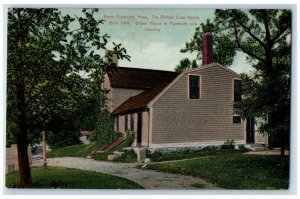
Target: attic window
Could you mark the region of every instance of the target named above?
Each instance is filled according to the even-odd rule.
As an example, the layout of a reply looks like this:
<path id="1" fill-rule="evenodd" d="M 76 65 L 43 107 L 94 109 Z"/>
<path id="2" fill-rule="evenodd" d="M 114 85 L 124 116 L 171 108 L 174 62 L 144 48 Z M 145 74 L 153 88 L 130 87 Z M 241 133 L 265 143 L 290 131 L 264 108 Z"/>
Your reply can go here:
<path id="1" fill-rule="evenodd" d="M 194 75 L 189 75 L 189 99 L 200 99 L 200 76 Z"/>

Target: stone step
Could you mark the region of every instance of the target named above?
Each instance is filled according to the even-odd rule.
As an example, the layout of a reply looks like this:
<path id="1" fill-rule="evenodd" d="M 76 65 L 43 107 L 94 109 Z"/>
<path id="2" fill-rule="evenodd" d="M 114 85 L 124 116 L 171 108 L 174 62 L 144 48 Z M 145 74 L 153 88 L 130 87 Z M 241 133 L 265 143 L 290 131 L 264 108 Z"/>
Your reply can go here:
<path id="1" fill-rule="evenodd" d="M 261 144 L 248 144 L 244 146 L 246 148 L 253 151 L 263 151 L 268 150 L 266 147 Z"/>

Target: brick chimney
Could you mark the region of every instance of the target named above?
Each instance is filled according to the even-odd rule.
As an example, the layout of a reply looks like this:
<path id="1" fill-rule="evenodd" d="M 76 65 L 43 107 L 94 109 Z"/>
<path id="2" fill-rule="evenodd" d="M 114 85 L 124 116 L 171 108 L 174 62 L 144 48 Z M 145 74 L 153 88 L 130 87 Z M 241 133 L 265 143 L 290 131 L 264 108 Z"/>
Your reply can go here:
<path id="1" fill-rule="evenodd" d="M 202 36 L 202 65 L 206 65 L 212 63 L 213 59 L 212 61 L 213 45 L 213 38 L 212 34 L 208 32 L 209 33 L 203 33 Z"/>

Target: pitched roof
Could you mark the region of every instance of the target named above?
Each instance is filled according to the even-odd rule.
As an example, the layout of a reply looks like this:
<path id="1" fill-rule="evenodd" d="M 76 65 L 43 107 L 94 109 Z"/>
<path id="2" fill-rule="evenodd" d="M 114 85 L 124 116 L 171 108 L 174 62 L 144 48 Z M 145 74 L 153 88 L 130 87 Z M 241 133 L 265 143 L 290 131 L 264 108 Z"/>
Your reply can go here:
<path id="1" fill-rule="evenodd" d="M 141 111 L 146 109 L 148 103 L 164 89 L 168 84 L 169 83 L 165 83 L 165 84 L 159 86 L 151 89 L 149 89 L 135 96 L 131 97 L 114 110 L 111 114 L 114 116 L 125 114 L 130 112 L 134 112 Z"/>
<path id="2" fill-rule="evenodd" d="M 153 88 L 172 81 L 174 79 L 179 75 L 179 73 L 168 71 L 164 71 L 148 69 L 132 68 L 122 67 L 118 67 L 115 71 L 109 74 L 110 83 L 111 87 L 135 88 L 140 89 L 146 89 Z"/>
<path id="3" fill-rule="evenodd" d="M 176 82 L 184 75 L 191 72 L 204 70 L 211 67 L 215 67 L 216 66 L 221 68 L 239 77 L 239 75 L 233 71 L 217 63 L 212 63 L 207 65 L 192 69 L 186 70 L 179 75 L 171 81 L 169 82 L 165 82 L 165 83 L 151 89 L 145 91 L 135 96 L 131 97 L 118 107 L 111 113 L 114 116 L 145 110 L 148 106 L 150 106 L 162 95 Z"/>

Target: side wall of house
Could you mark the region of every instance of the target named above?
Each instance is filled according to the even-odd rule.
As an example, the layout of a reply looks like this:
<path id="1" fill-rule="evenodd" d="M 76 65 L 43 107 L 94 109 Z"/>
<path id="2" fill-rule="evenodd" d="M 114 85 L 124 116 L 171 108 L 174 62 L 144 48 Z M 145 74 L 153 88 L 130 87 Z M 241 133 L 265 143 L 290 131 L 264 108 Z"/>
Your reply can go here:
<path id="1" fill-rule="evenodd" d="M 154 148 L 157 146 L 166 147 L 179 146 L 192 145 L 196 142 L 195 146 L 208 145 L 215 145 L 222 144 L 228 139 L 233 139 L 238 144 L 245 144 L 245 134 L 244 121 L 238 124 L 233 123 L 233 79 L 239 77 L 234 74 L 224 69 L 217 66 L 213 66 L 204 70 L 196 71 L 184 75 L 163 95 L 153 104 L 152 126 L 152 140 L 151 144 Z M 189 99 L 189 89 L 188 80 L 189 75 L 200 75 L 200 99 Z"/>

